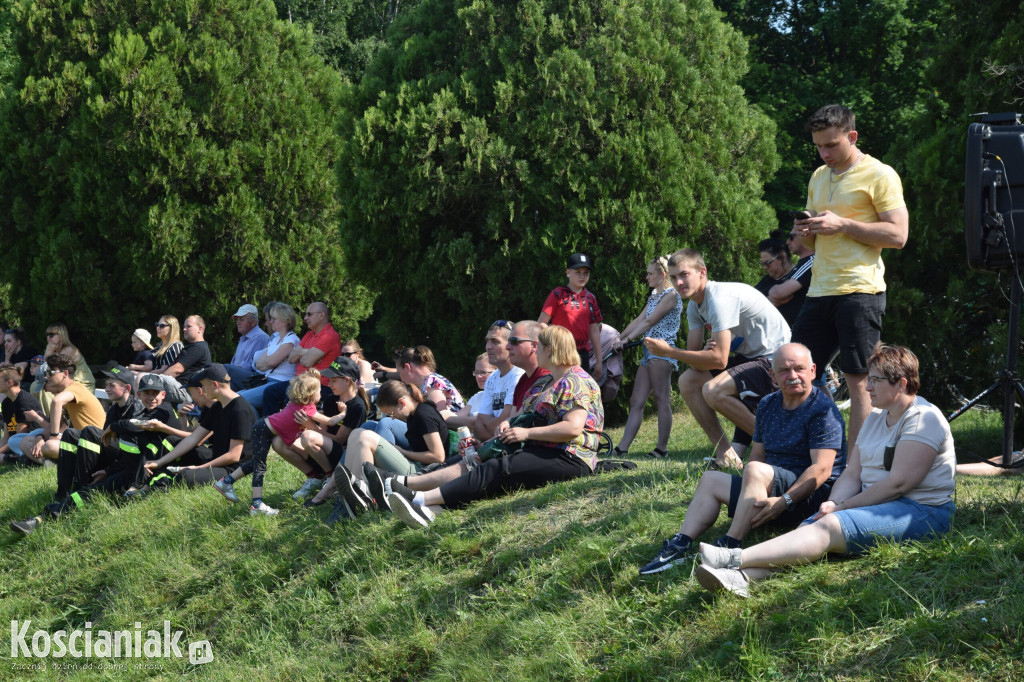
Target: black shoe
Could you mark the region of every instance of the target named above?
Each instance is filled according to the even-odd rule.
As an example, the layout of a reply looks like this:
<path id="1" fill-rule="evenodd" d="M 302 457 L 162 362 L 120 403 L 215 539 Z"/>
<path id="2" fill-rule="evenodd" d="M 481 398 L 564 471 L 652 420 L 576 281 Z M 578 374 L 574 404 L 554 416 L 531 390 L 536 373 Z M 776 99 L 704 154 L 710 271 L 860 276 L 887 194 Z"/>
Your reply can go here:
<path id="1" fill-rule="evenodd" d="M 335 482 L 337 490 L 341 498 L 347 505 L 350 513 L 354 515 L 362 513 L 370 509 L 373 503 L 369 496 L 358 484 L 356 480 L 346 467 L 341 466 L 336 469 L 335 476 Z M 339 470 L 343 475 L 339 478 L 338 474 Z"/>
<path id="2" fill-rule="evenodd" d="M 653 560 L 639 570 L 641 575 L 647 575 L 664 571 L 692 559 L 695 553 L 695 549 L 692 542 L 680 541 L 678 534 L 664 542 L 662 548 Z"/>
<path id="3" fill-rule="evenodd" d="M 435 518 L 433 512 L 428 508 L 413 502 L 401 493 L 393 490 L 389 496 L 389 502 L 392 512 L 410 528 L 426 528 Z M 388 481 L 394 483 L 393 479 Z"/>
<path id="4" fill-rule="evenodd" d="M 23 521 L 12 521 L 10 524 L 10 528 L 14 531 L 23 535 L 28 535 L 35 531 L 39 526 L 41 522 L 40 517 L 34 517 Z"/>
<path id="5" fill-rule="evenodd" d="M 327 525 L 333 525 L 344 519 L 352 518 L 352 513 L 345 501 L 342 498 L 338 497 L 335 502 L 334 506 L 331 513 L 326 521 Z"/>
<path id="6" fill-rule="evenodd" d="M 387 473 L 368 462 L 364 462 L 363 467 L 364 475 L 368 489 L 378 511 L 391 511 L 385 491 L 384 482 L 388 477 L 382 475 L 382 473 Z"/>

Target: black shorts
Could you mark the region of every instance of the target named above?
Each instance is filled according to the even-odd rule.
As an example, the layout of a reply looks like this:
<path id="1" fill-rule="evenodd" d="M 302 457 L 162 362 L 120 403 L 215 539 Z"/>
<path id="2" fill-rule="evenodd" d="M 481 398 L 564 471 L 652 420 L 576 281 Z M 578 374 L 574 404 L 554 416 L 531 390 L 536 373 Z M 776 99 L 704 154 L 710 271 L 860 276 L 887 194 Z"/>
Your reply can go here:
<path id="1" fill-rule="evenodd" d="M 751 412 L 755 412 L 760 399 L 776 390 L 771 371 L 771 356 L 763 356 L 752 360 L 744 358 L 742 363 L 727 367 L 726 371 L 733 380 L 737 388 L 739 398 Z"/>
<path id="2" fill-rule="evenodd" d="M 793 328 L 792 340 L 803 344 L 809 348 L 816 367 L 819 379 L 836 347 L 840 352 L 840 369 L 846 374 L 868 374 L 867 362 L 881 335 L 881 325 L 886 305 L 885 291 L 874 294 L 849 294 L 837 296 L 807 297 Z"/>
<path id="3" fill-rule="evenodd" d="M 824 483 L 807 498 L 794 502 L 793 507 L 785 511 L 773 520 L 769 525 L 796 526 L 819 510 L 821 503 L 829 499 L 834 481 L 830 479 Z M 768 497 L 781 497 L 795 482 L 800 476 L 789 470 L 769 464 L 775 472 Z M 729 518 L 733 518 L 742 486 L 742 476 L 734 475 L 732 477 L 729 502 L 727 508 Z"/>

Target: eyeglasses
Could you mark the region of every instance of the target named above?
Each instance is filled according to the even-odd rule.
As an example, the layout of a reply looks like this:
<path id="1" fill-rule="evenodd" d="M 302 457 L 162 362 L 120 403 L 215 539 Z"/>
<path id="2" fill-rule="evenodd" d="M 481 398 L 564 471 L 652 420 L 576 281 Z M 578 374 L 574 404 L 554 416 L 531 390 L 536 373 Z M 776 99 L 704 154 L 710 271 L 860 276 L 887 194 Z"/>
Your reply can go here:
<path id="1" fill-rule="evenodd" d="M 887 382 L 891 384 L 897 383 L 890 380 L 886 377 L 882 376 L 868 375 L 867 379 L 867 383 L 872 385 L 876 385 L 882 382 Z"/>
<path id="2" fill-rule="evenodd" d="M 489 371 L 485 370 L 476 370 L 473 372 L 473 376 L 476 377 L 485 376 L 489 376 L 493 371 L 494 370 Z"/>
<path id="3" fill-rule="evenodd" d="M 525 338 L 521 338 L 513 336 L 509 338 L 509 344 L 516 345 L 526 342 L 533 342 L 532 339 Z"/>
<path id="4" fill-rule="evenodd" d="M 170 325 L 171 324 L 160 322 L 155 325 L 157 329 L 169 327 Z"/>
<path id="5" fill-rule="evenodd" d="M 512 329 L 512 324 L 507 320 L 495 320 L 489 327 L 496 328 L 506 328 L 510 330 Z"/>
<path id="6" fill-rule="evenodd" d="M 783 255 L 780 253 L 774 257 L 765 261 L 760 261 L 760 265 L 762 268 L 766 268 L 774 261 L 780 258 Z"/>

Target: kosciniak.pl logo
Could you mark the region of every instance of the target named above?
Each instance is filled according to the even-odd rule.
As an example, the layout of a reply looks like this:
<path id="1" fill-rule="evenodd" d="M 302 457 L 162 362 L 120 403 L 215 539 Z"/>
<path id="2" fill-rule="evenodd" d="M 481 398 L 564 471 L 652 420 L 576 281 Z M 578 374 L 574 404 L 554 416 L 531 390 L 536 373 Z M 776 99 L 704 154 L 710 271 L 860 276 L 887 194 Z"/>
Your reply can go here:
<path id="1" fill-rule="evenodd" d="M 183 658 L 181 638 L 185 632 L 180 630 L 171 631 L 170 621 L 164 620 L 162 631 L 152 629 L 143 631 L 141 623 L 135 622 L 133 630 L 92 630 L 92 622 L 87 622 L 84 629 L 62 630 L 52 633 L 42 630 L 30 631 L 32 621 L 11 620 L 10 658 L 27 658 L 128 659 Z M 188 644 L 189 663 L 195 665 L 204 664 L 213 660 L 212 646 L 207 639 Z"/>

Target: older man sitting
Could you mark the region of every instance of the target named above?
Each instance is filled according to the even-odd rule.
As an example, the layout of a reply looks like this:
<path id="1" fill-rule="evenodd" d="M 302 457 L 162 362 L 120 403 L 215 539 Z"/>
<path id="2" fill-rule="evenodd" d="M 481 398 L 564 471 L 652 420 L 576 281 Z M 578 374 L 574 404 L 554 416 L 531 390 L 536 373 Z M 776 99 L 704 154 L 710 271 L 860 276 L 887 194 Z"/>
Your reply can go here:
<path id="1" fill-rule="evenodd" d="M 772 376 L 780 389 L 764 397 L 759 403 L 749 461 L 741 477 L 710 469 L 702 475 L 679 533 L 667 540 L 653 560 L 639 570 L 642 575 L 664 571 L 693 557 L 696 552 L 696 539 L 716 522 L 722 505 L 726 505 L 733 520 L 728 532 L 714 544 L 724 547 L 737 547 L 752 528 L 771 523 L 795 526 L 816 511 L 822 502 L 828 499 L 832 485 L 846 466 L 846 444 L 843 417 L 830 397 L 813 385 L 816 369 L 808 349 L 801 344 L 789 343 L 776 350 L 772 362 Z"/>

